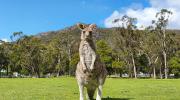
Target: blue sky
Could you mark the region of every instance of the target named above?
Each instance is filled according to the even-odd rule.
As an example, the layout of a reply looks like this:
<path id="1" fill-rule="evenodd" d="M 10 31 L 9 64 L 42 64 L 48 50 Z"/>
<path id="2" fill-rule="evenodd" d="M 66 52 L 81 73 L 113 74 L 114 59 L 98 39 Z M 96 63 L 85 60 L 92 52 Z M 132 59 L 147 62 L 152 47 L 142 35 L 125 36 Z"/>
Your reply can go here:
<path id="1" fill-rule="evenodd" d="M 0 0 L 0 39 L 6 39 L 10 40 L 9 38 L 12 33 L 15 32 L 21 31 L 26 34 L 30 35 L 31 34 L 37 34 L 37 33 L 49 31 L 62 29 L 62 28 L 73 25 L 78 22 L 89 23 L 95 23 L 99 26 L 101 27 L 105 27 L 104 22 L 105 19 L 110 16 L 113 12 L 117 10 L 120 11 L 124 11 L 122 10 L 130 7 L 136 9 L 141 9 L 150 6 L 149 1 L 147 0 Z"/>

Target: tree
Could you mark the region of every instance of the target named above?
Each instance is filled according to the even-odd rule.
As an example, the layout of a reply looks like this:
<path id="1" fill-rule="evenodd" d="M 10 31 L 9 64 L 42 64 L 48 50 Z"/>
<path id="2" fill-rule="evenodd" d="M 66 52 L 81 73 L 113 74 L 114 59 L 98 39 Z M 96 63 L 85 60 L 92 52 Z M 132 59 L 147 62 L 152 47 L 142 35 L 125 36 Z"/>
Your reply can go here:
<path id="1" fill-rule="evenodd" d="M 6 42 L 2 41 L 0 43 L 0 78 L 1 76 L 1 71 L 2 69 L 6 69 L 7 73 L 8 76 L 8 65 L 9 61 L 8 54 L 9 50 L 8 49 L 8 44 Z"/>
<path id="2" fill-rule="evenodd" d="M 56 73 L 56 76 L 58 76 L 62 74 L 65 74 L 66 70 L 68 70 L 67 66 L 68 67 L 69 67 L 68 52 L 66 52 L 67 48 L 66 50 L 66 41 L 65 41 L 62 39 L 58 37 L 55 38 L 51 41 L 47 47 L 46 54 L 46 60 L 47 58 L 46 62 L 47 60 L 46 64 L 47 62 L 46 66 L 47 64 L 51 70 Z"/>
<path id="3" fill-rule="evenodd" d="M 135 23 L 137 19 L 136 18 L 132 18 L 128 16 L 124 15 L 126 16 L 124 16 L 120 19 L 116 19 L 112 22 L 117 23 L 120 21 L 122 22 L 122 28 L 123 26 L 122 31 L 124 31 L 120 33 L 122 33 L 122 37 L 119 38 L 121 39 L 116 39 L 120 41 L 119 43 L 124 44 L 120 46 L 121 50 L 125 52 L 124 53 L 126 52 L 128 56 L 127 61 L 128 59 L 128 63 L 132 63 L 134 75 L 135 78 L 137 78 L 137 71 L 136 71 L 137 69 L 136 68 L 135 59 L 134 59 L 136 55 L 134 55 L 138 53 L 135 53 L 139 51 L 139 47 L 140 37 L 141 36 L 139 31 L 137 30 L 136 29 Z M 131 58 L 131 62 L 130 60 Z M 123 46 L 125 47 L 122 47 Z"/>
<path id="4" fill-rule="evenodd" d="M 43 69 L 42 64 L 43 60 L 42 57 L 44 53 L 43 54 L 44 45 L 42 44 L 40 39 L 36 37 L 32 36 L 26 36 L 21 32 L 16 32 L 12 35 L 16 37 L 12 37 L 17 39 L 16 40 L 12 42 L 11 50 L 10 55 L 10 64 L 12 71 L 15 71 L 22 74 L 27 74 L 28 72 L 32 75 L 39 78 L 41 76 Z"/>
<path id="5" fill-rule="evenodd" d="M 14 41 L 18 40 L 23 37 L 24 37 L 24 36 L 23 32 L 19 31 L 21 32 L 14 32 L 10 37 L 12 41 Z"/>
<path id="6" fill-rule="evenodd" d="M 143 36 L 143 42 L 141 42 L 141 45 L 140 43 L 142 50 L 142 51 L 146 56 L 148 60 L 148 67 L 150 68 L 149 70 L 149 72 L 152 67 L 153 71 L 153 77 L 155 80 L 156 76 L 156 65 L 157 61 L 159 58 L 160 49 L 159 46 L 158 38 L 155 31 L 154 32 L 153 27 L 149 26 L 151 27 L 146 28 Z"/>
<path id="7" fill-rule="evenodd" d="M 155 29 L 158 35 L 160 43 L 161 49 L 163 55 L 164 63 L 164 69 L 165 77 L 166 79 L 168 78 L 168 74 L 167 59 L 167 48 L 168 50 L 167 43 L 167 39 L 168 41 L 167 36 L 166 29 L 167 27 L 170 15 L 172 15 L 172 12 L 166 9 L 161 9 L 161 11 L 156 14 L 157 21 L 156 19 L 156 21 L 154 20 L 151 22 L 155 25 Z"/>
<path id="8" fill-rule="evenodd" d="M 69 31 L 62 33 L 57 36 L 59 40 L 61 47 L 61 49 L 65 52 L 63 53 L 67 54 L 68 60 L 67 68 L 68 66 L 67 70 L 69 71 L 68 74 L 70 75 L 71 74 L 70 69 L 71 68 L 70 63 L 72 59 L 72 57 L 75 52 L 73 52 L 79 49 L 77 49 L 78 47 L 77 43 L 76 45 L 77 40 L 75 36 L 71 35 L 75 33 L 67 32 Z M 75 47 L 77 48 L 74 48 Z"/>
<path id="9" fill-rule="evenodd" d="M 75 74 L 76 67 L 80 59 L 79 57 L 79 53 L 76 53 L 72 55 L 72 60 L 70 62 L 70 67 L 71 65 L 70 69 L 69 69 L 72 74 L 72 75 L 76 75 Z"/>
<path id="10" fill-rule="evenodd" d="M 105 41 L 106 40 L 100 40 L 96 42 L 97 48 L 97 54 L 99 54 L 102 62 L 104 62 L 109 72 L 110 73 L 111 73 L 110 70 L 111 72 L 110 68 L 111 70 L 112 60 L 112 50 Z"/>
<path id="11" fill-rule="evenodd" d="M 120 73 L 120 77 L 122 77 L 122 75 L 125 71 L 125 62 L 123 61 L 116 61 L 116 60 L 112 62 L 112 67 L 115 71 L 115 73 L 116 75 L 118 71 Z"/>
<path id="12" fill-rule="evenodd" d="M 180 50 L 179 50 L 174 57 L 172 57 L 169 61 L 169 65 L 170 71 L 174 74 L 176 78 L 180 77 Z"/>

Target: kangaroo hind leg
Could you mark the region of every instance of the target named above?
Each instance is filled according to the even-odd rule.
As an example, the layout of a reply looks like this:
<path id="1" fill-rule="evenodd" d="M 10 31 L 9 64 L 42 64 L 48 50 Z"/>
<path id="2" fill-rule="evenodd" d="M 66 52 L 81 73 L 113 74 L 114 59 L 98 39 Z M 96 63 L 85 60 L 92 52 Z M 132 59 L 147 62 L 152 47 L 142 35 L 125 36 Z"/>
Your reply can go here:
<path id="1" fill-rule="evenodd" d="M 87 88 L 87 100 L 93 100 L 93 98 L 96 88 Z"/>

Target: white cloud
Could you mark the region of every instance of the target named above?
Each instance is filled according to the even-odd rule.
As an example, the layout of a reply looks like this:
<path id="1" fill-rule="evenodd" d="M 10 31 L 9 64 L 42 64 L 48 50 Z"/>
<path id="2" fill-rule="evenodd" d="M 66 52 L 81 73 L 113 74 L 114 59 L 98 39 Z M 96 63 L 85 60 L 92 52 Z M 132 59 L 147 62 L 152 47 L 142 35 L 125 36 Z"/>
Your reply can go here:
<path id="1" fill-rule="evenodd" d="M 8 42 L 9 40 L 5 38 L 1 39 L 0 40 L 1 40 L 5 42 Z"/>
<path id="2" fill-rule="evenodd" d="M 116 27 L 120 25 L 121 25 L 121 24 L 120 20 L 119 23 L 113 23 L 113 20 L 118 18 L 122 18 L 120 17 L 124 16 L 117 11 L 114 11 L 111 16 L 106 19 L 104 25 L 105 23 L 105 26 L 109 28 L 110 27 Z"/>
<path id="3" fill-rule="evenodd" d="M 173 15 L 170 17 L 169 24 L 168 28 L 173 29 L 180 29 L 180 19 L 179 21 L 180 15 L 180 1 L 178 0 L 149 0 L 149 2 L 151 6 L 149 7 L 143 8 L 139 7 L 138 9 L 135 9 L 130 6 L 130 8 L 128 8 L 123 11 L 117 11 L 117 10 L 112 13 L 109 17 L 105 19 L 104 23 L 106 27 L 118 27 L 116 26 L 121 25 L 121 22 L 120 22 L 117 24 L 112 23 L 113 20 L 119 18 L 120 18 L 124 15 L 126 15 L 132 17 L 137 18 L 137 24 L 136 24 L 139 29 L 143 26 L 145 27 L 151 25 L 152 20 L 156 19 L 155 18 L 155 14 L 159 11 L 161 10 L 159 9 L 165 8 L 173 12 Z"/>
<path id="4" fill-rule="evenodd" d="M 1 39 L 0 40 L 1 40 L 5 42 L 8 42 L 9 40 L 5 38 Z M 2 44 L 0 41 L 0 46 Z"/>

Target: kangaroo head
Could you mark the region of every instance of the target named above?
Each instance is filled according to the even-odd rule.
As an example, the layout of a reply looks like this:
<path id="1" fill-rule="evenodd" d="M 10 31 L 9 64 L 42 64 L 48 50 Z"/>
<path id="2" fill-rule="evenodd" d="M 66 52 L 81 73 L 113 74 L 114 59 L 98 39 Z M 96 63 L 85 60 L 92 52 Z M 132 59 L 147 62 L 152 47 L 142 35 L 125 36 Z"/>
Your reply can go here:
<path id="1" fill-rule="evenodd" d="M 81 40 L 92 40 L 92 35 L 95 29 L 96 29 L 96 25 L 94 24 L 86 25 L 78 23 L 77 26 L 80 28 L 81 32 Z"/>

